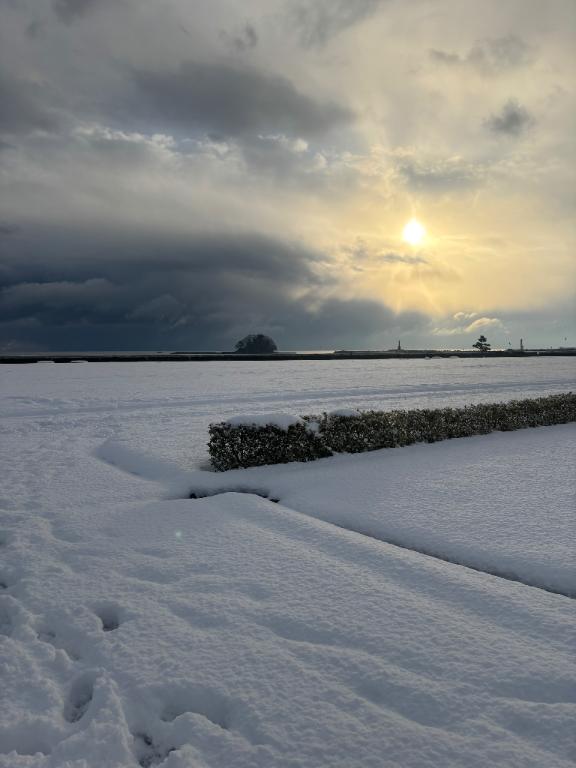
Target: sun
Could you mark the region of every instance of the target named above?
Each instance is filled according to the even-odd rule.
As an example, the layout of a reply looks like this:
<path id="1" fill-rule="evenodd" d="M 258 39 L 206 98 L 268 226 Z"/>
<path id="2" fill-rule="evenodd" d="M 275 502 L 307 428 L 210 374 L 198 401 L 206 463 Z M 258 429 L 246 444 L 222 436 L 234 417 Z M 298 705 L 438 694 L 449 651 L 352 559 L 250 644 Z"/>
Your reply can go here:
<path id="1" fill-rule="evenodd" d="M 426 231 L 424 227 L 420 222 L 413 218 L 404 226 L 402 233 L 402 239 L 406 242 L 413 246 L 419 245 L 423 240 L 426 234 Z"/>

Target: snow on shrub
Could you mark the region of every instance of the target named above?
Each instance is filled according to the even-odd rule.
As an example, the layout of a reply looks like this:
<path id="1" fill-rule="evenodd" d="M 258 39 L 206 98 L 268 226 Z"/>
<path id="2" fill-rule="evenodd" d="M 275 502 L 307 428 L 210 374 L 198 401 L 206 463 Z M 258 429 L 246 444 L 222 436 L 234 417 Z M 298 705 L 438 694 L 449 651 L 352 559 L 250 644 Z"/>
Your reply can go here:
<path id="1" fill-rule="evenodd" d="M 221 471 L 244 467 L 283 463 L 295 461 L 305 462 L 332 455 L 331 451 L 325 447 L 318 434 L 316 424 L 304 418 L 290 417 L 286 414 L 270 415 L 263 417 L 238 417 L 222 423 L 211 424 L 209 428 L 210 439 L 208 446 L 212 464 L 216 470 Z"/>
<path id="2" fill-rule="evenodd" d="M 418 442 L 430 443 L 452 438 L 484 434 L 496 431 L 509 431 L 523 428 L 564 423 L 576 420 L 576 395 L 569 393 L 546 397 L 498 403 L 472 405 L 461 408 L 425 409 L 386 412 L 368 411 L 356 416 L 327 416 L 320 423 L 320 435 L 324 443 L 334 452 L 353 453 L 412 444 Z"/>
<path id="3" fill-rule="evenodd" d="M 270 414 L 242 415 L 230 418 L 224 422 L 232 427 L 239 427 L 243 426 L 256 427 L 276 426 L 280 429 L 286 430 L 290 427 L 298 424 L 305 425 L 306 423 L 303 418 L 286 413 L 272 413 Z"/>
<path id="4" fill-rule="evenodd" d="M 402 410 L 386 412 L 376 411 L 359 412 L 351 410 L 326 413 L 321 417 L 305 416 L 300 418 L 282 414 L 248 417 L 237 417 L 226 422 L 210 425 L 209 451 L 214 468 L 220 471 L 243 467 L 299 461 L 309 461 L 339 453 L 354 453 L 408 445 L 419 442 L 435 442 L 446 439 L 564 423 L 576 421 L 576 394 L 566 393 L 539 398 L 473 405 L 460 408 Z"/>

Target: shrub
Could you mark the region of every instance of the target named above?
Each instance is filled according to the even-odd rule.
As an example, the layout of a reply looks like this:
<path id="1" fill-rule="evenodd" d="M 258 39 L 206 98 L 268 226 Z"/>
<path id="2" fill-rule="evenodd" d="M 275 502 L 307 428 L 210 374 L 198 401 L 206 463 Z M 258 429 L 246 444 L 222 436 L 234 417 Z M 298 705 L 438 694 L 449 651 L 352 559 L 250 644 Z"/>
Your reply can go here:
<path id="1" fill-rule="evenodd" d="M 307 423 L 292 424 L 286 429 L 273 425 L 258 426 L 246 425 L 235 426 L 224 422 L 210 425 L 209 430 L 210 437 L 208 446 L 212 464 L 216 470 L 221 471 L 244 467 L 283 463 L 295 461 L 304 462 L 332 455 L 331 451 L 325 446 L 317 434 L 309 428 Z"/>
<path id="2" fill-rule="evenodd" d="M 355 453 L 425 442 L 431 443 L 446 439 L 533 427 L 565 423 L 576 421 L 576 394 L 566 393 L 538 398 L 473 405 L 457 408 L 402 410 L 383 412 L 374 411 L 325 414 L 319 418 L 308 416 L 286 428 L 272 424 L 262 425 L 218 423 L 210 425 L 209 450 L 214 468 L 220 471 L 243 467 L 299 461 L 309 461 L 339 453 Z"/>
<path id="3" fill-rule="evenodd" d="M 320 434 L 325 444 L 335 452 L 348 452 L 353 453 L 412 444 L 418 442 L 434 442 L 446 439 L 489 433 L 495 431 L 509 431 L 523 428 L 564 423 L 576 420 L 576 395 L 569 393 L 505 403 L 478 404 L 460 408 L 428 409 L 383 412 L 369 411 L 356 416 L 325 416 L 320 423 Z"/>

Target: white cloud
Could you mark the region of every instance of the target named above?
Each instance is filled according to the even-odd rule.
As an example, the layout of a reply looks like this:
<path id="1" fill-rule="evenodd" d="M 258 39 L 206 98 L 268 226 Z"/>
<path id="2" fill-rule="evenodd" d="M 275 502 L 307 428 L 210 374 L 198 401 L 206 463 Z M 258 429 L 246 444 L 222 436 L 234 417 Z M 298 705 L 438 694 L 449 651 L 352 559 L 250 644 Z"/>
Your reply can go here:
<path id="1" fill-rule="evenodd" d="M 459 322 L 459 325 L 453 326 L 436 327 L 431 330 L 432 334 L 436 336 L 454 336 L 482 332 L 491 329 L 506 330 L 506 329 L 501 319 L 496 317 L 477 317 L 477 313 L 471 313 L 459 312 L 453 315 L 453 319 Z M 465 325 L 461 322 L 467 320 L 474 318 L 469 324 Z"/>

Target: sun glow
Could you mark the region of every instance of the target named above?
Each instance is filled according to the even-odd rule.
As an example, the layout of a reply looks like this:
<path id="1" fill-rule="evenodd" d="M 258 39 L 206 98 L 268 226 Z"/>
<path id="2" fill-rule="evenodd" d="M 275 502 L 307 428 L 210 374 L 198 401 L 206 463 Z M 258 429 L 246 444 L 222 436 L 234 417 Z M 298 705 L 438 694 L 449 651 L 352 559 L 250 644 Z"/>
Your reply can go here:
<path id="1" fill-rule="evenodd" d="M 419 245 L 423 240 L 426 234 L 426 231 L 423 225 L 415 219 L 411 219 L 404 227 L 402 233 L 402 239 L 406 242 L 413 246 Z"/>

